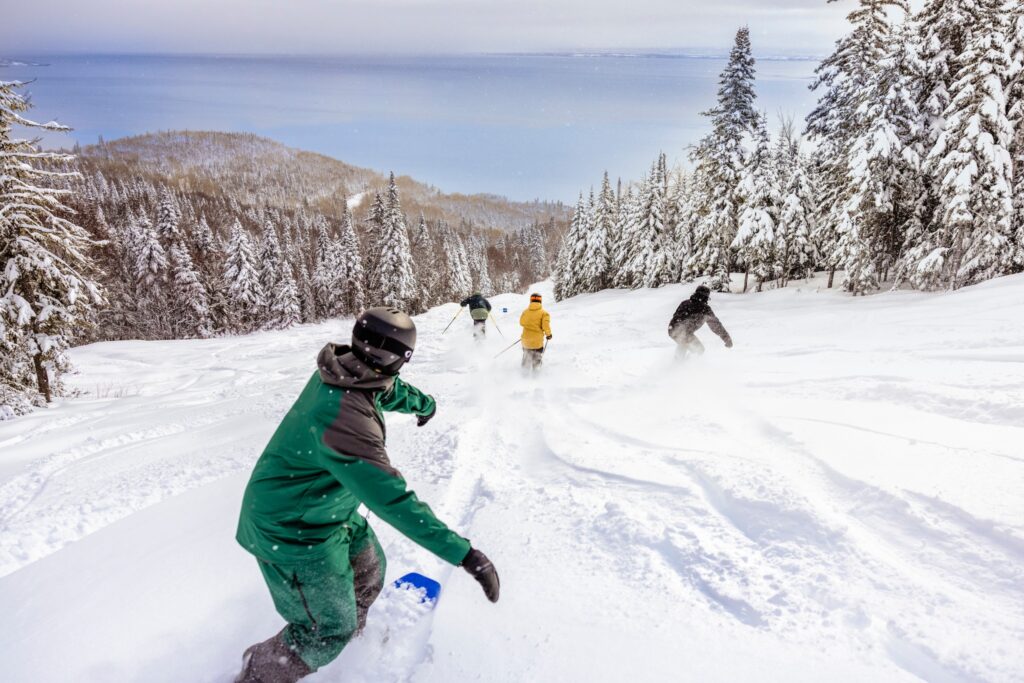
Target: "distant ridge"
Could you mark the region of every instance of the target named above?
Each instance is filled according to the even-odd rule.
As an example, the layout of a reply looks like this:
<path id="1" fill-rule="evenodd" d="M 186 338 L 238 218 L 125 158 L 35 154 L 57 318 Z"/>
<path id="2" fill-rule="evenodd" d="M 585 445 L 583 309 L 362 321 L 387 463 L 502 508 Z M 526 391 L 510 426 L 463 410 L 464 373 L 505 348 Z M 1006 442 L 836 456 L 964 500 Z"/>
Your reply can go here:
<path id="1" fill-rule="evenodd" d="M 374 192 L 384 188 L 387 181 L 386 173 L 355 166 L 322 154 L 292 148 L 274 140 L 253 134 L 201 131 L 166 131 L 122 138 L 80 148 L 81 163 L 118 176 L 134 174 L 187 191 L 202 192 L 211 195 L 223 194 L 244 205 L 266 205 L 289 209 L 304 203 L 330 216 L 341 217 L 345 200 L 363 194 L 364 200 L 356 204 L 356 212 L 367 209 Z M 498 195 L 444 193 L 437 188 L 406 176 L 398 176 L 406 213 L 417 215 L 421 212 L 430 220 L 441 218 L 456 224 L 464 219 L 481 227 L 506 231 L 522 228 L 536 221 L 567 220 L 570 209 L 560 202 L 515 202 Z"/>

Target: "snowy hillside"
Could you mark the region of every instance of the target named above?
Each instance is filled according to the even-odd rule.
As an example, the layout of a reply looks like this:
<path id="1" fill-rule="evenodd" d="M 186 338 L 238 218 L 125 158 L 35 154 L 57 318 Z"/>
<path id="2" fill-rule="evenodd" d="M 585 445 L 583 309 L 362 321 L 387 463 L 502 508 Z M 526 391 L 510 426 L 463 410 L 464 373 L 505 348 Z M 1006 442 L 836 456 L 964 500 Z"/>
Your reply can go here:
<path id="1" fill-rule="evenodd" d="M 900 292 L 855 299 L 806 285 L 755 295 L 715 295 L 710 302 L 737 342 L 729 351 L 704 328 L 705 357 L 677 366 L 664 328 L 675 306 L 693 288 L 603 292 L 552 305 L 554 337 L 541 378 L 520 378 L 516 351 L 492 358 L 506 343 L 492 327 L 485 345 L 473 345 L 465 315 L 443 336 L 439 335 L 457 309 L 447 304 L 420 317 L 420 348 L 403 377 L 438 397 L 438 416 L 421 430 L 410 417 L 389 417 L 391 459 L 441 516 L 493 558 L 502 576 L 502 601 L 492 606 L 468 576 L 432 558 L 377 521 L 391 578 L 417 568 L 440 579 L 446 588 L 437 610 L 416 620 L 405 595 L 387 591 L 373 608 L 367 633 L 311 681 L 913 681 L 1008 681 L 1024 679 L 1024 324 L 1024 275 L 944 294 Z M 0 425 L 0 676 L 5 682 L 198 681 L 226 683 L 237 670 L 243 648 L 281 627 L 255 563 L 232 540 L 240 499 L 252 463 L 314 367 L 314 356 L 324 341 L 347 338 L 348 321 L 235 338 L 190 341 L 105 343 L 73 350 L 82 398 Z M 513 335 L 526 297 L 507 295 L 493 299 L 504 334 Z"/>

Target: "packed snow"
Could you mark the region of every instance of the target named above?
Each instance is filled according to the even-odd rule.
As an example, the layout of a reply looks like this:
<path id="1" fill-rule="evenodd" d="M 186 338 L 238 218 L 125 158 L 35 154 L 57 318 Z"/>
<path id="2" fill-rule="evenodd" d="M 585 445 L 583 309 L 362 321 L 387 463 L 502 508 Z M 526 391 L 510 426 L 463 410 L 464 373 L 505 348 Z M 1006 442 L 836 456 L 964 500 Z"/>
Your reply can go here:
<path id="1" fill-rule="evenodd" d="M 1024 276 L 1012 276 L 951 293 L 896 292 L 856 298 L 823 289 L 817 280 L 759 294 L 712 296 L 711 304 L 737 343 L 729 351 L 704 328 L 705 356 L 676 363 L 666 321 L 693 286 L 597 293 L 549 304 L 554 335 L 540 376 L 521 377 L 517 349 L 494 358 L 512 340 L 526 296 L 494 296 L 496 322 L 483 343 L 474 343 L 465 314 L 442 336 L 457 309 L 452 303 L 419 316 L 420 346 L 402 377 L 438 397 L 438 415 L 421 430 L 410 416 L 388 416 L 391 460 L 435 511 L 492 558 L 502 577 L 501 601 L 490 605 L 468 575 L 438 561 L 377 520 L 374 525 L 388 554 L 388 578 L 419 570 L 445 585 L 437 608 L 428 611 L 407 591 L 388 589 L 373 607 L 366 632 L 310 681 L 913 681 L 1008 681 L 1024 679 L 1024 360 Z M 255 562 L 233 540 L 241 493 L 260 450 L 310 374 L 322 343 L 347 338 L 349 320 L 239 337 L 188 341 L 103 343 L 72 350 L 79 397 L 0 426 L 0 679 L 20 682 L 231 681 L 244 648 L 281 628 Z"/>

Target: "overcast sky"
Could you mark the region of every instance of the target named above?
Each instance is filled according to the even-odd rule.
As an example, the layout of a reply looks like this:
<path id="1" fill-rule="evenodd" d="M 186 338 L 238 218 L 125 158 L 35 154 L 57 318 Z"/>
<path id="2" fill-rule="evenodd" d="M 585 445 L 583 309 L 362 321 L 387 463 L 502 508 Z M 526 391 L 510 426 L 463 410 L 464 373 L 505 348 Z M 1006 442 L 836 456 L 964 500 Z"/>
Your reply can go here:
<path id="1" fill-rule="evenodd" d="M 94 0 L 47 0 L 12 3 L 0 10 L 0 50 L 7 54 L 43 54 L 55 52 L 307 53 L 536 51 L 611 48 L 689 48 L 721 50 L 729 46 L 737 25 L 750 25 L 757 53 L 825 54 L 843 30 L 845 14 L 856 4 L 851 0 L 827 5 L 825 0 Z"/>

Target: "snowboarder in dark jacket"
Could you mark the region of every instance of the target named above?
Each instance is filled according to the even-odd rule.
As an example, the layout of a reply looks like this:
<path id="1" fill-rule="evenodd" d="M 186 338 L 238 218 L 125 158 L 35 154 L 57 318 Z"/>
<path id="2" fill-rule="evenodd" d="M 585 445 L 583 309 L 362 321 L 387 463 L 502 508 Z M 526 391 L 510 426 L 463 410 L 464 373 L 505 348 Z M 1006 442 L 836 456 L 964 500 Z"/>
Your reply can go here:
<path id="1" fill-rule="evenodd" d="M 236 538 L 255 557 L 279 613 L 288 623 L 279 634 L 246 650 L 238 683 L 293 683 L 335 659 L 365 624 L 368 610 L 382 589 L 385 573 L 385 555 L 366 519 L 356 512 L 360 504 L 418 544 L 452 565 L 464 567 L 481 585 L 487 598 L 495 603 L 499 596 L 498 574 L 485 555 L 439 520 L 427 505 L 421 502 L 389 460 L 385 445 L 384 411 L 415 414 L 421 427 L 436 414 L 435 400 L 398 377 L 399 370 L 413 353 L 417 331 L 409 316 L 395 309 L 377 308 L 364 312 L 355 323 L 351 346 L 328 344 L 317 357 L 317 369 L 274 434 L 257 463 L 245 491 Z"/>
<path id="2" fill-rule="evenodd" d="M 727 348 L 731 348 L 733 344 L 731 337 L 708 304 L 710 289 L 702 284 L 694 292 L 689 299 L 683 301 L 677 308 L 669 324 L 668 334 L 677 344 L 677 357 L 684 357 L 689 353 L 701 354 L 704 350 L 704 346 L 695 335 L 696 331 L 706 323 L 712 331 L 723 340 Z"/>
<path id="3" fill-rule="evenodd" d="M 486 332 L 486 322 L 490 314 L 492 307 L 488 300 L 482 296 L 481 292 L 476 291 L 469 297 L 463 300 L 460 305 L 469 307 L 470 313 L 474 323 L 474 338 L 482 338 Z"/>

